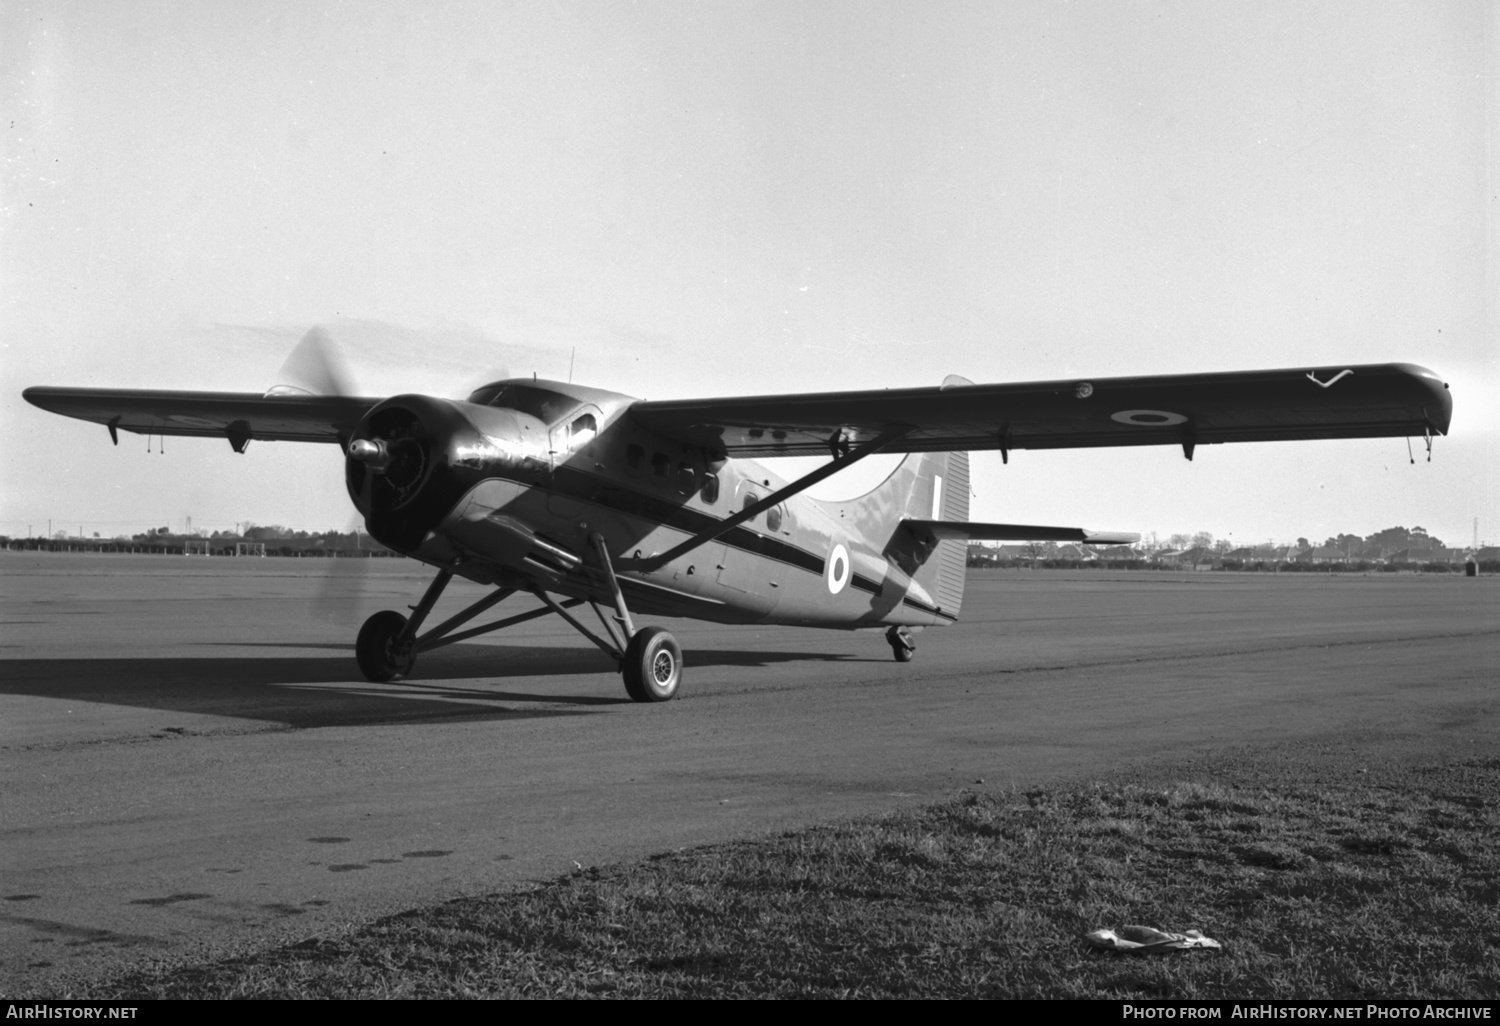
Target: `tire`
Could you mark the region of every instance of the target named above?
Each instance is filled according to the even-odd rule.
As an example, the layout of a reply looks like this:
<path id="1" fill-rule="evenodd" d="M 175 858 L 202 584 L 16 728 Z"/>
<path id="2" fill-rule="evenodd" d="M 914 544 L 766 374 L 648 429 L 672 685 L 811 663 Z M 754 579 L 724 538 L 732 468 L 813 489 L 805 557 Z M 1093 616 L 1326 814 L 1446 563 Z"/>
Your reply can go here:
<path id="1" fill-rule="evenodd" d="M 637 632 L 631 639 L 626 649 L 622 669 L 626 690 L 630 697 L 637 702 L 665 702 L 675 697 L 681 681 L 683 662 L 682 652 L 674 637 L 661 627 L 647 627 Z"/>
<path id="2" fill-rule="evenodd" d="M 394 611 L 386 610 L 372 615 L 362 626 L 356 639 L 356 661 L 361 672 L 370 682 L 385 683 L 400 679 L 411 672 L 415 661 L 415 653 L 411 651 L 398 652 L 392 644 L 407 624 L 406 617 Z"/>
<path id="3" fill-rule="evenodd" d="M 913 659 L 916 647 L 908 631 L 900 627 L 891 627 L 886 634 L 886 638 L 891 647 L 895 660 L 902 663 L 909 662 Z"/>

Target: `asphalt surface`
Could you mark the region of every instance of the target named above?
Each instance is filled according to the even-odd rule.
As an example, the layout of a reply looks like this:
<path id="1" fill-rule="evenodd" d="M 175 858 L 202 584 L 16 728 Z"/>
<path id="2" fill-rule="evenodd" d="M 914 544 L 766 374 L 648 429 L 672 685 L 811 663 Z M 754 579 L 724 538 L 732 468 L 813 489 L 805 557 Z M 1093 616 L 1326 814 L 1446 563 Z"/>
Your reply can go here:
<path id="1" fill-rule="evenodd" d="M 412 682 L 375 687 L 358 678 L 349 645 L 363 614 L 416 602 L 427 574 L 407 561 L 313 561 L 0 553 L 0 996 L 38 996 L 148 960 L 209 957 L 328 933 L 399 909 L 549 880 L 574 868 L 929 802 L 964 788 L 1030 785 L 1196 755 L 1208 766 L 1226 746 L 1389 739 L 1404 751 L 1459 754 L 1500 737 L 1500 580 L 1442 575 L 1268 575 L 987 571 L 972 574 L 961 623 L 921 633 L 915 662 L 895 664 L 880 634 L 666 622 L 686 650 L 687 674 L 679 700 L 658 707 L 630 704 L 606 659 L 553 616 L 422 657 Z"/>

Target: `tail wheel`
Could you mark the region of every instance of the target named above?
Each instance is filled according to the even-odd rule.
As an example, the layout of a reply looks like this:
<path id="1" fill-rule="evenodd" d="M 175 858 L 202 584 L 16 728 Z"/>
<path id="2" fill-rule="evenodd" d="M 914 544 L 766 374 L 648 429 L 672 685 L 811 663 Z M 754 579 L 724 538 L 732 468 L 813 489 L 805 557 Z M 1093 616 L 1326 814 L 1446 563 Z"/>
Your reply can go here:
<path id="1" fill-rule="evenodd" d="M 894 658 L 899 662 L 908 662 L 912 660 L 916 649 L 915 643 L 910 634 L 904 627 L 891 627 L 886 634 L 887 641 L 891 646 Z"/>
<path id="2" fill-rule="evenodd" d="M 356 639 L 356 661 L 363 675 L 371 682 L 382 683 L 400 679 L 412 671 L 416 653 L 408 647 L 401 649 L 394 644 L 407 624 L 406 617 L 394 611 L 386 610 L 372 615 L 362 626 Z"/>
<path id="3" fill-rule="evenodd" d="M 665 702 L 675 697 L 681 680 L 683 661 L 681 648 L 671 634 L 659 627 L 648 627 L 640 630 L 632 637 L 625 651 L 622 669 L 626 690 L 630 697 L 637 702 Z"/>

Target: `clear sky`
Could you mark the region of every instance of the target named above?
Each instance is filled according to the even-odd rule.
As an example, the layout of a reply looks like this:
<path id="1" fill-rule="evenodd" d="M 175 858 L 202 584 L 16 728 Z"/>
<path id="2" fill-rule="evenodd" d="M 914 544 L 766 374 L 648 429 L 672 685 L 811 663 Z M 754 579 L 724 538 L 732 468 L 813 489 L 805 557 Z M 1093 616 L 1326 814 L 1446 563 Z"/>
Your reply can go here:
<path id="1" fill-rule="evenodd" d="M 336 447 L 257 442 L 241 457 L 224 442 L 170 438 L 163 456 L 132 435 L 113 448 L 104 429 L 41 413 L 18 397 L 27 384 L 264 390 L 307 328 L 322 323 L 349 351 L 362 391 L 458 393 L 505 370 L 574 380 L 652 398 L 937 384 L 946 373 L 997 381 L 1408 360 L 1437 369 L 1455 392 L 1453 435 L 1411 466 L 1403 439 L 1204 447 L 1191 464 L 1172 448 L 975 454 L 973 518 L 1173 533 L 1206 530 L 1242 543 L 1420 524 L 1451 544 L 1500 536 L 1500 368 L 1497 364 L 1497 5 L 1493 3 L 778 2 L 774 3 L 8 2 L 0 6 L 0 94 L 6 119 L 0 253 L 0 533 L 137 530 L 154 525 L 222 527 L 244 520 L 320 529 L 352 522 Z"/>

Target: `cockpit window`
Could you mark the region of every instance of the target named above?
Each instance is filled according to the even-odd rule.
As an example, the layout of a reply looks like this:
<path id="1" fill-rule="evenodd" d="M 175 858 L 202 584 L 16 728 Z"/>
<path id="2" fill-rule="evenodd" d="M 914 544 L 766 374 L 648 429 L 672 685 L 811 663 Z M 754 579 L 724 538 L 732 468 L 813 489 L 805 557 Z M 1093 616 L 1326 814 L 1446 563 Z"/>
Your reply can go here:
<path id="1" fill-rule="evenodd" d="M 573 421 L 569 429 L 568 447 L 570 451 L 577 451 L 587 446 L 597 434 L 597 425 L 595 417 L 591 414 L 586 413 Z"/>
<path id="2" fill-rule="evenodd" d="M 578 407 L 578 400 L 537 386 L 512 383 L 485 386 L 471 394 L 467 401 L 473 404 L 513 409 L 532 416 L 551 426 Z"/>

